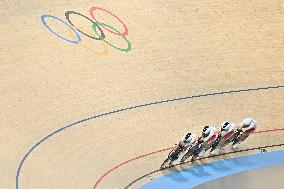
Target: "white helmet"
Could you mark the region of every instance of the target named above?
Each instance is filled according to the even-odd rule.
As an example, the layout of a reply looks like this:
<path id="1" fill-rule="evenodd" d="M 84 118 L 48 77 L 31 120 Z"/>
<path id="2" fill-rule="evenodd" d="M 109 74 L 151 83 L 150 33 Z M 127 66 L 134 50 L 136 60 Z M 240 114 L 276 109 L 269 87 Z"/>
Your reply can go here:
<path id="1" fill-rule="evenodd" d="M 256 126 L 256 120 L 255 120 L 252 118 L 246 118 L 242 121 L 241 125 L 243 128 L 247 128 L 251 126 Z"/>
<path id="2" fill-rule="evenodd" d="M 221 126 L 221 132 L 223 133 L 227 133 L 235 129 L 235 124 L 233 122 L 229 121 L 226 121 L 222 123 Z"/>
<path id="3" fill-rule="evenodd" d="M 190 132 L 188 133 L 184 136 L 184 140 L 182 140 L 186 143 L 190 143 L 190 144 L 194 142 L 196 139 L 197 138 L 195 134 Z"/>
<path id="4" fill-rule="evenodd" d="M 202 131 L 202 137 L 205 138 L 210 135 L 211 131 L 212 131 L 212 127 L 208 125 L 204 126 L 204 127 Z"/>

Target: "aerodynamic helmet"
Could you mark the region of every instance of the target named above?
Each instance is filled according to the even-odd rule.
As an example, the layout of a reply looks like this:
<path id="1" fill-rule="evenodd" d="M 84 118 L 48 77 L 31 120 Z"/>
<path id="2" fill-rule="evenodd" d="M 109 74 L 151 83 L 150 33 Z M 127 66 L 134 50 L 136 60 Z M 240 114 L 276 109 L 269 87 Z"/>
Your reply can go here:
<path id="1" fill-rule="evenodd" d="M 196 137 L 197 136 L 193 133 L 190 132 L 186 134 L 184 138 L 184 142 L 192 142 Z"/>
<path id="2" fill-rule="evenodd" d="M 208 125 L 204 126 L 204 127 L 202 131 L 202 137 L 207 138 L 205 137 L 209 136 L 210 133 L 212 129 L 212 127 Z"/>
<path id="3" fill-rule="evenodd" d="M 245 118 L 242 122 L 241 126 L 245 128 L 250 126 L 252 124 L 256 125 L 256 121 L 252 118 Z"/>
<path id="4" fill-rule="evenodd" d="M 221 132 L 227 132 L 232 126 L 230 122 L 228 121 L 226 121 L 222 123 L 221 126 Z"/>

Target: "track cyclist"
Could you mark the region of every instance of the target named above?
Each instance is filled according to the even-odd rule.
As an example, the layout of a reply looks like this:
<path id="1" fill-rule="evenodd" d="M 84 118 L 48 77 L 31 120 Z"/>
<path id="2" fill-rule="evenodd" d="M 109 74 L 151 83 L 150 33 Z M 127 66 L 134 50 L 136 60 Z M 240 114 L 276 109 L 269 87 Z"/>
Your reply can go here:
<path id="1" fill-rule="evenodd" d="M 188 149 L 189 149 L 196 144 L 197 144 L 198 139 L 196 135 L 193 133 L 190 132 L 186 133 L 182 139 L 177 145 L 169 154 L 167 158 L 163 163 L 161 166 L 161 168 L 164 168 L 168 161 L 170 166 L 174 161 L 178 159 L 180 155 Z"/>
<path id="2" fill-rule="evenodd" d="M 212 147 L 218 139 L 219 133 L 219 131 L 214 127 L 209 125 L 205 125 L 207 126 L 204 126 L 202 132 L 202 136 L 198 138 L 197 144 L 192 147 L 192 149 L 189 149 L 187 153 L 181 158 L 181 163 L 185 162 L 188 158 L 192 156 L 191 161 L 191 162 L 195 161 L 197 157 L 202 157 L 206 151 Z"/>
<path id="3" fill-rule="evenodd" d="M 197 143 L 198 142 L 198 138 L 197 138 L 196 134 L 189 132 L 190 133 L 186 133 L 180 142 L 180 144 L 184 146 L 185 148 L 185 150 L 191 147 Z"/>
<path id="4" fill-rule="evenodd" d="M 202 136 L 198 139 L 198 143 L 199 145 L 198 150 L 194 150 L 196 151 L 193 153 L 192 161 L 194 161 L 198 156 L 201 157 L 203 156 L 205 152 L 209 149 L 218 141 L 219 131 L 214 127 L 209 125 L 205 125 L 207 126 L 204 126 L 202 132 Z"/>
<path id="5" fill-rule="evenodd" d="M 202 131 L 202 136 L 199 140 L 200 143 L 202 143 L 202 148 L 199 154 L 199 156 L 203 156 L 203 155 L 208 149 L 212 147 L 217 140 L 219 135 L 219 130 L 216 128 L 212 126 L 208 125 L 205 125 Z"/>
<path id="6" fill-rule="evenodd" d="M 218 138 L 214 144 L 212 146 L 211 150 L 211 154 L 215 155 L 219 153 L 219 149 L 221 149 L 227 145 L 234 140 L 237 135 L 237 129 L 234 123 L 235 122 L 230 121 L 226 121 L 221 124 L 220 131 L 218 137 Z"/>
<path id="7" fill-rule="evenodd" d="M 257 123 L 255 119 L 253 118 L 245 118 L 241 123 L 240 128 L 237 129 L 237 131 L 239 135 L 240 136 L 236 138 L 233 143 L 232 147 L 235 148 L 239 147 L 240 143 L 244 141 L 247 137 L 255 131 L 257 127 Z"/>

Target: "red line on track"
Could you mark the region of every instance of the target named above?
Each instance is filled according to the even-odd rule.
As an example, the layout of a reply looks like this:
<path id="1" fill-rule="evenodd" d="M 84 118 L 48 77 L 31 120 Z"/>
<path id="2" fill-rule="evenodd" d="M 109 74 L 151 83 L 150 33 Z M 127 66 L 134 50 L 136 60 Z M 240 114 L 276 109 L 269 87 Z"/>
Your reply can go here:
<path id="1" fill-rule="evenodd" d="M 257 134 L 264 133 L 273 132 L 280 131 L 284 131 L 284 128 L 275 128 L 277 129 L 266 130 L 254 132 L 253 134 Z"/>
<path id="2" fill-rule="evenodd" d="M 155 154 L 169 150 L 175 148 L 173 147 L 169 147 L 171 148 L 167 148 L 153 152 L 149 153 L 139 156 L 136 157 L 121 163 L 121 164 L 118 165 L 110 169 L 101 176 L 96 182 L 93 188 L 93 189 L 97 188 L 98 185 L 103 179 L 104 178 L 109 174 L 120 167 L 126 164 L 139 159 Z"/>
<path id="3" fill-rule="evenodd" d="M 175 147 L 170 147 L 168 148 L 167 148 L 156 151 L 142 155 L 138 156 L 123 162 L 118 165 L 117 165 L 110 169 L 100 176 L 100 177 L 96 182 L 93 188 L 94 189 L 96 189 L 103 179 L 109 175 L 112 172 L 124 165 L 129 163 L 143 158 L 149 156 L 166 151 L 173 149 Z M 278 128 L 274 129 L 266 130 L 254 132 L 253 134 L 257 134 L 273 132 L 280 131 L 284 131 L 284 128 Z"/>

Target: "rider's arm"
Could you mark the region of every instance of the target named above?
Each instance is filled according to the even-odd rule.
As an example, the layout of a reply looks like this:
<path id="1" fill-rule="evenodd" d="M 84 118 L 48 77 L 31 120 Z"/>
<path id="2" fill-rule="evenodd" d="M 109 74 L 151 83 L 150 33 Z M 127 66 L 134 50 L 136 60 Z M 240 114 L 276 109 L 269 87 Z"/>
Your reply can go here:
<path id="1" fill-rule="evenodd" d="M 242 127 L 240 127 L 236 129 L 236 133 L 239 134 L 241 134 L 243 132 Z"/>
<path id="2" fill-rule="evenodd" d="M 222 136 L 221 132 L 220 132 L 217 137 L 217 141 L 218 140 L 222 139 L 223 136 Z"/>
<path id="3" fill-rule="evenodd" d="M 183 140 L 181 140 L 177 145 L 181 147 L 184 147 L 185 145 L 185 141 Z"/>
<path id="4" fill-rule="evenodd" d="M 203 140 L 205 139 L 203 137 L 199 137 L 198 140 L 198 144 L 200 144 L 204 142 Z"/>

